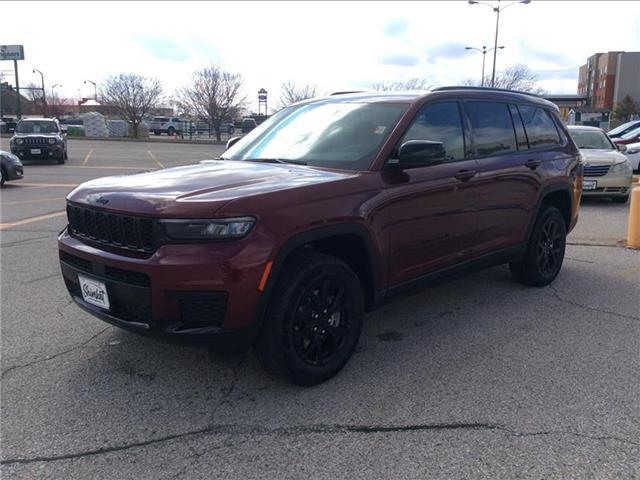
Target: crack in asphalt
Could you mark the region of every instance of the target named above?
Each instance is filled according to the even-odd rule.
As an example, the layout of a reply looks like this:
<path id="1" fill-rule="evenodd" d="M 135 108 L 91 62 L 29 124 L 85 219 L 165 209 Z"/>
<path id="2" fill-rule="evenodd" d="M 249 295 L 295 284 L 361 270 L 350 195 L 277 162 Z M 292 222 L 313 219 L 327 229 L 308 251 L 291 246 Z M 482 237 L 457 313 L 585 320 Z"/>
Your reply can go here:
<path id="1" fill-rule="evenodd" d="M 28 280 L 22 283 L 22 285 L 30 285 L 30 284 L 49 279 L 61 276 L 61 272 L 59 270 L 58 272 L 51 274 L 35 278 L 35 279 Z"/>
<path id="2" fill-rule="evenodd" d="M 562 297 L 556 288 L 552 285 L 548 285 L 548 287 L 553 293 L 554 297 L 562 303 L 566 303 L 584 310 L 606 314 L 618 317 L 635 321 L 640 321 L 640 317 L 633 316 L 594 307 L 587 306 L 569 299 Z"/>
<path id="3" fill-rule="evenodd" d="M 609 435 L 598 436 L 563 430 L 548 430 L 529 432 L 521 432 L 499 424 L 485 423 L 435 423 L 431 424 L 401 425 L 368 425 L 326 424 L 305 425 L 274 428 L 246 425 L 211 425 L 198 429 L 143 441 L 73 453 L 50 456 L 39 456 L 28 458 L 12 458 L 1 460 L 0 465 L 29 464 L 34 463 L 67 460 L 100 455 L 153 445 L 179 439 L 201 435 L 245 435 L 249 434 L 260 435 L 272 435 L 284 437 L 298 435 L 329 434 L 363 434 L 396 433 L 431 431 L 473 430 L 478 431 L 500 431 L 508 435 L 519 437 L 528 437 L 558 435 L 569 435 L 584 439 L 599 441 L 614 441 L 635 446 L 640 446 L 640 442 Z"/>
<path id="4" fill-rule="evenodd" d="M 50 356 L 42 358 L 23 364 L 14 365 L 2 371 L 0 378 L 2 379 L 10 372 L 29 367 L 45 362 L 49 361 L 81 348 L 85 346 L 93 340 L 112 327 L 108 326 L 103 329 L 86 340 L 78 344 L 72 346 L 62 351 Z"/>
<path id="5" fill-rule="evenodd" d="M 32 238 L 16 241 L 4 243 L 0 244 L 0 248 L 9 248 L 17 246 L 23 246 L 26 244 L 36 242 L 45 239 L 53 239 L 51 235 L 45 235 L 47 236 L 43 236 Z"/>
<path id="6" fill-rule="evenodd" d="M 625 244 L 624 240 L 620 240 L 615 243 L 596 243 L 574 242 L 566 242 L 566 245 L 577 246 L 593 247 L 616 248 L 625 248 Z"/>

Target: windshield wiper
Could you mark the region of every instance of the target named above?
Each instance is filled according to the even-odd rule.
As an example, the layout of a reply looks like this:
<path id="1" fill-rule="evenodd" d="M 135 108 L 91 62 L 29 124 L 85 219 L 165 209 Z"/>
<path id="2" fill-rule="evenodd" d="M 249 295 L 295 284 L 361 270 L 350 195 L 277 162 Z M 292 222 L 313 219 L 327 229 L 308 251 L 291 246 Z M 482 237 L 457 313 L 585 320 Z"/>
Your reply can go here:
<path id="1" fill-rule="evenodd" d="M 287 159 L 275 158 L 253 158 L 249 159 L 245 159 L 245 161 L 257 162 L 270 163 L 294 164 L 301 165 L 307 165 L 307 162 L 300 160 Z"/>

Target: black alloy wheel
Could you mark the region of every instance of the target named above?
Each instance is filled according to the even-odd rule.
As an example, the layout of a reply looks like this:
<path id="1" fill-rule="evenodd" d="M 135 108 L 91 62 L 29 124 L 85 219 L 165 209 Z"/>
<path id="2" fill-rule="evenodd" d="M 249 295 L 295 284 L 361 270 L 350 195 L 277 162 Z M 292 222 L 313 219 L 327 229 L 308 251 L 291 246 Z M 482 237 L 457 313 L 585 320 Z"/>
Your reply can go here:
<path id="1" fill-rule="evenodd" d="M 305 290 L 298 300 L 295 309 L 295 317 L 292 323 L 292 343 L 297 354 L 302 360 L 310 365 L 317 366 L 326 365 L 336 358 L 345 347 L 347 336 L 349 332 L 349 304 L 351 299 L 346 287 L 337 279 L 324 276 L 319 278 Z"/>

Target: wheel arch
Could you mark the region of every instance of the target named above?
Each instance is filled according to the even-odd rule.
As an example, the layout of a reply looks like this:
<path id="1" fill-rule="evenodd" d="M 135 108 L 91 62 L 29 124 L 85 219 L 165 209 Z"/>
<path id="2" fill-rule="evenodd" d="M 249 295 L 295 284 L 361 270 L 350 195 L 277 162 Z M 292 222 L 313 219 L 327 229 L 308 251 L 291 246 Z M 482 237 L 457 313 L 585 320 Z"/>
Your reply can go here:
<path id="1" fill-rule="evenodd" d="M 273 265 L 261 299 L 259 303 L 256 318 L 258 324 L 262 321 L 272 294 L 283 268 L 291 257 L 301 252 L 312 251 L 323 253 L 335 256 L 348 264 L 360 279 L 365 296 L 365 309 L 370 310 L 379 302 L 383 291 L 379 256 L 376 253 L 369 233 L 365 227 L 356 223 L 343 223 L 316 228 L 293 235 L 283 243 L 273 261 Z"/>

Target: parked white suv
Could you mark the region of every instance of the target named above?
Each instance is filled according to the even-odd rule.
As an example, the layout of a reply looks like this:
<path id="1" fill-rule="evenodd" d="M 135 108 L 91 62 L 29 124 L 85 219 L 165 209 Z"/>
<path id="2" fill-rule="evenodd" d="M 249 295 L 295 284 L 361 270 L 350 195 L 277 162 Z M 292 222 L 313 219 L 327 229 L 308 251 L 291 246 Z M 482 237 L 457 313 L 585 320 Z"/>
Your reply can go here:
<path id="1" fill-rule="evenodd" d="M 163 132 L 170 136 L 182 134 L 187 129 L 185 121 L 178 117 L 169 117 L 157 116 L 152 118 L 150 129 L 155 135 L 161 135 Z"/>

